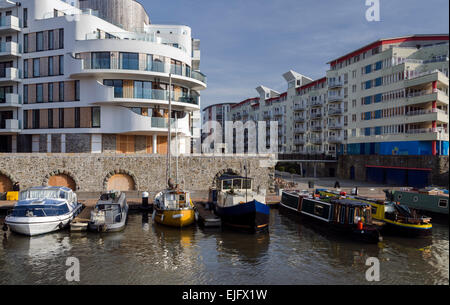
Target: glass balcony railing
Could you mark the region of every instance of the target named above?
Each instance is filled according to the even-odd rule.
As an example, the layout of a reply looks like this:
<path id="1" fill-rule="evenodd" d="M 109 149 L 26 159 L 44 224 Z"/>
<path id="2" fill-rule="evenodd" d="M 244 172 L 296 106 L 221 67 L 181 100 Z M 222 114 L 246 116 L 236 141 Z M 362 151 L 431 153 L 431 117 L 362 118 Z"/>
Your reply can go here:
<path id="1" fill-rule="evenodd" d="M 147 89 L 139 92 L 133 92 L 133 95 L 128 98 L 139 99 L 143 99 L 160 100 L 169 101 L 169 91 L 165 90 L 157 89 Z M 170 95 L 172 103 L 173 102 L 187 103 L 195 105 L 199 105 L 199 96 L 187 95 L 172 91 Z M 126 98 L 123 94 L 123 90 L 115 90 L 114 95 L 115 98 Z"/>
<path id="2" fill-rule="evenodd" d="M 83 64 L 82 66 L 84 70 L 123 70 L 146 71 L 165 73 L 170 73 L 176 75 L 188 77 L 198 80 L 206 84 L 207 80 L 206 76 L 200 72 L 191 70 L 190 67 L 176 64 L 162 63 L 164 62 L 157 61 L 139 60 L 136 56 L 136 58 L 121 59 L 104 57 L 102 58 L 91 58 L 91 60 L 83 60 Z"/>

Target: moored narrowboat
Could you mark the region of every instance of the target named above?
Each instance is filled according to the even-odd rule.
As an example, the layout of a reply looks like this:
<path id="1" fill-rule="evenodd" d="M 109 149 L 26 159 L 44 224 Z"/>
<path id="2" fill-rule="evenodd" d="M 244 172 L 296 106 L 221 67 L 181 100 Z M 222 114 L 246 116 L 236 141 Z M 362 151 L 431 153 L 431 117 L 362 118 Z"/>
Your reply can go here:
<path id="1" fill-rule="evenodd" d="M 415 209 L 411 209 L 404 205 L 390 201 L 376 200 L 355 196 L 349 196 L 344 197 L 350 200 L 361 201 L 370 204 L 372 208 L 372 217 L 376 220 L 381 221 L 380 230 L 381 228 L 383 233 L 390 233 L 398 235 L 404 235 L 413 237 L 427 235 L 431 234 L 432 229 L 431 218 L 426 216 L 420 215 Z M 320 196 L 331 197 L 335 197 L 336 198 L 342 195 L 330 190 L 317 190 L 317 192 Z"/>
<path id="2" fill-rule="evenodd" d="M 281 200 L 280 207 L 300 216 L 304 219 L 315 221 L 324 225 L 331 230 L 344 234 L 353 239 L 372 243 L 376 243 L 383 239 L 376 227 L 372 223 L 371 207 L 368 203 L 342 198 L 322 198 L 317 195 L 313 196 L 304 192 L 292 191 L 283 191 Z"/>
<path id="3" fill-rule="evenodd" d="M 387 200 L 397 202 L 401 204 L 417 210 L 422 211 L 425 213 L 431 213 L 435 216 L 439 215 L 443 216 L 448 217 L 449 213 L 449 197 L 448 192 L 436 190 L 412 190 L 414 189 L 406 191 L 392 190 L 393 191 L 385 190 Z"/>

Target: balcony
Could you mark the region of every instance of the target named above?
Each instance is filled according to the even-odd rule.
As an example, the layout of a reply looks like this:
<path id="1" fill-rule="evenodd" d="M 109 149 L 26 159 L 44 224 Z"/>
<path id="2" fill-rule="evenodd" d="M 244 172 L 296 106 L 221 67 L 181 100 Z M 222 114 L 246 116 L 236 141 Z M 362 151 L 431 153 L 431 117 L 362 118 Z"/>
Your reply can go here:
<path id="1" fill-rule="evenodd" d="M 311 126 L 311 130 L 315 132 L 321 132 L 323 128 L 322 126 L 318 125 L 314 126 Z"/>
<path id="2" fill-rule="evenodd" d="M 323 140 L 321 137 L 313 137 L 315 138 L 311 138 L 310 141 L 312 143 L 318 145 L 322 144 Z"/>
<path id="3" fill-rule="evenodd" d="M 303 116 L 294 116 L 294 122 L 301 123 L 305 121 L 305 117 Z"/>
<path id="4" fill-rule="evenodd" d="M 333 123 L 329 123 L 328 125 L 328 129 L 341 130 L 343 128 L 343 124 L 341 123 L 331 122 Z"/>
<path id="5" fill-rule="evenodd" d="M 328 114 L 331 116 L 337 115 L 341 115 L 343 114 L 343 110 L 340 108 L 330 108 Z"/>
<path id="6" fill-rule="evenodd" d="M 2 60 L 13 59 L 21 56 L 21 45 L 15 42 L 10 41 L 12 42 L 6 42 L 0 43 L 0 57 Z"/>
<path id="7" fill-rule="evenodd" d="M 295 127 L 294 129 L 294 133 L 305 133 L 306 129 L 305 131 L 305 128 L 301 127 Z"/>
<path id="8" fill-rule="evenodd" d="M 322 118 L 322 113 L 311 113 L 311 119 L 318 119 Z"/>
<path id="9" fill-rule="evenodd" d="M 343 87 L 344 83 L 343 81 L 329 81 L 328 84 L 328 88 L 330 89 L 334 89 Z"/>
<path id="10" fill-rule="evenodd" d="M 329 92 L 328 97 L 328 102 L 332 103 L 335 102 L 339 102 L 343 101 L 344 97 L 342 94 L 329 94 L 332 92 Z"/>
<path id="11" fill-rule="evenodd" d="M 0 134 L 13 134 L 18 133 L 21 131 L 20 128 L 20 121 L 16 119 L 8 119 L 4 121 L 4 125 L 0 125 Z"/>
<path id="12" fill-rule="evenodd" d="M 328 137 L 328 143 L 335 144 L 341 144 L 343 142 L 343 138 L 339 136 L 332 136 Z"/>
<path id="13" fill-rule="evenodd" d="M 294 138 L 294 144 L 299 145 L 304 145 L 306 141 L 305 140 L 305 139 L 298 138 Z"/>
<path id="14" fill-rule="evenodd" d="M 296 111 L 303 111 L 305 110 L 305 106 L 301 104 L 294 104 L 293 110 Z"/>
<path id="15" fill-rule="evenodd" d="M 19 95 L 17 94 L 9 94 L 11 93 L 7 94 L 6 95 L 3 101 L 0 98 L 0 108 L 18 108 L 22 107 L 22 102 Z"/>
<path id="16" fill-rule="evenodd" d="M 0 82 L 2 85 L 5 84 L 10 83 L 21 82 L 20 75 L 20 70 L 16 68 L 7 68 L 3 70 L 0 70 Z"/>
<path id="17" fill-rule="evenodd" d="M 4 16 L 0 17 L 0 33 L 1 35 L 8 34 L 16 33 L 21 31 L 19 19 L 18 17 L 10 15 L 11 16 Z"/>
<path id="18" fill-rule="evenodd" d="M 271 113 L 265 113 L 267 112 L 263 113 L 263 119 L 271 119 Z"/>
<path id="19" fill-rule="evenodd" d="M 98 77 L 100 74 L 103 79 L 108 79 L 125 78 L 122 76 L 134 77 L 138 77 L 143 80 L 152 80 L 156 77 L 167 82 L 169 81 L 169 76 L 179 84 L 197 90 L 205 89 L 207 85 L 207 77 L 199 71 L 192 71 L 189 67 L 176 64 L 172 64 L 164 62 L 140 60 L 132 60 L 126 61 L 111 57 L 99 60 L 87 60 L 74 58 L 70 56 L 66 56 L 65 63 L 68 71 L 72 71 L 71 78 L 90 77 Z"/>
<path id="20" fill-rule="evenodd" d="M 281 109 L 277 108 L 274 110 L 274 116 L 282 116 L 283 115 L 283 111 Z"/>
<path id="21" fill-rule="evenodd" d="M 310 104 L 311 107 L 320 107 L 324 105 L 324 102 L 320 100 L 314 100 L 316 101 L 311 101 Z"/>

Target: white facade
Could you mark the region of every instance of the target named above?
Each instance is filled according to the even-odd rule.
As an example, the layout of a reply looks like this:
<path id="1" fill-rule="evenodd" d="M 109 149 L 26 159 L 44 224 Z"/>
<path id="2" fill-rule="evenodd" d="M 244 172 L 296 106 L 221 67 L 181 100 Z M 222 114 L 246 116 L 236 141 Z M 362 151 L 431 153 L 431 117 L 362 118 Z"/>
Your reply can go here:
<path id="1" fill-rule="evenodd" d="M 3 151 L 64 152 L 134 152 L 163 153 L 167 145 L 169 97 L 172 103 L 172 134 L 178 133 L 179 152 L 189 152 L 192 137 L 199 136 L 200 91 L 206 89 L 206 78 L 199 70 L 199 51 L 194 54 L 193 44 L 199 46 L 199 40 L 192 40 L 190 27 L 174 25 L 146 25 L 143 31 L 129 32 L 100 18 L 92 11 L 81 11 L 69 1 L 51 0 L 24 0 L 19 7 L 12 1 L 0 0 L 1 35 L 0 64 L 6 66 L 0 66 L 0 88 L 5 91 L 3 104 L 0 99 L 0 111 L 7 119 L 0 129 Z M 119 141 L 123 141 L 125 149 L 119 149 Z M 178 122 L 174 121 L 176 115 Z"/>

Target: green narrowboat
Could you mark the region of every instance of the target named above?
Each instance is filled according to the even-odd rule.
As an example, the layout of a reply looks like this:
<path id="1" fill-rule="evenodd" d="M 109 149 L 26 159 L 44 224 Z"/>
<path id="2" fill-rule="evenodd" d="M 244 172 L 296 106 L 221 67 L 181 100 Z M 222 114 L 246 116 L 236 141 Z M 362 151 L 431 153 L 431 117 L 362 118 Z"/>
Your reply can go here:
<path id="1" fill-rule="evenodd" d="M 449 209 L 448 205 L 449 201 L 449 195 L 442 192 L 426 190 L 411 190 L 407 191 L 387 190 L 383 190 L 386 194 L 386 199 L 390 201 L 398 202 L 401 204 L 420 211 L 427 212 L 431 212 L 436 214 L 440 214 L 446 216 L 449 214 Z"/>

